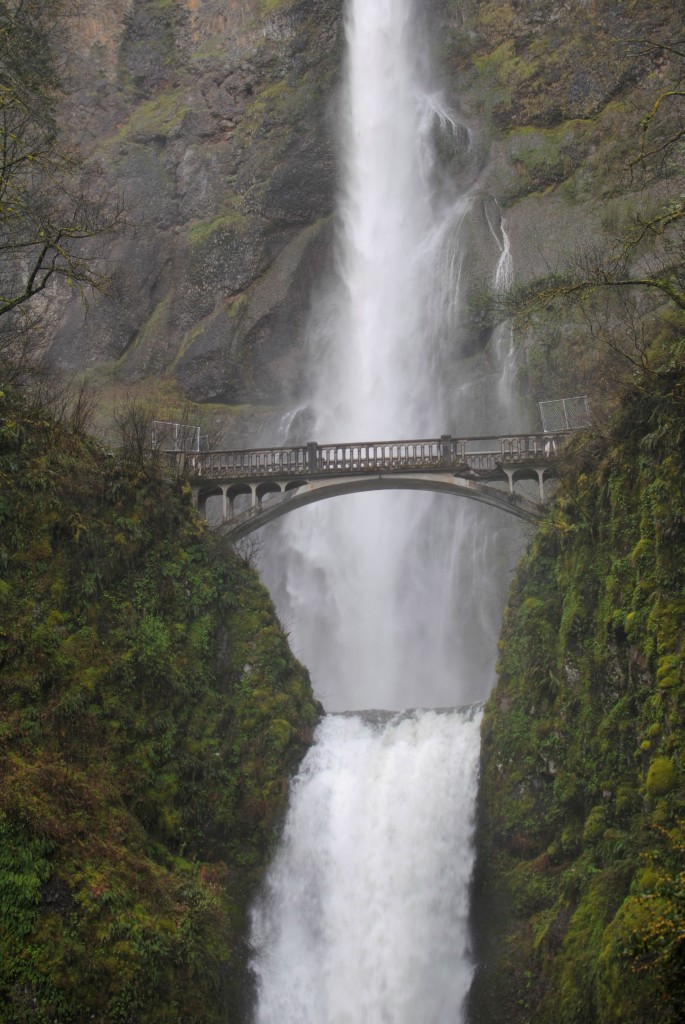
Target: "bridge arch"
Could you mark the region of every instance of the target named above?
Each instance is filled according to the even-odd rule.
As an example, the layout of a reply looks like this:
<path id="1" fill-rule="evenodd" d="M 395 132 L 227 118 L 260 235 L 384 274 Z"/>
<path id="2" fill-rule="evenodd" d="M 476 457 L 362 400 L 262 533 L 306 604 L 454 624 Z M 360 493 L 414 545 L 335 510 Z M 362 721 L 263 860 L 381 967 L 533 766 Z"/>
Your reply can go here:
<path id="1" fill-rule="evenodd" d="M 417 490 L 444 493 L 477 501 L 499 509 L 528 522 L 535 522 L 543 513 L 543 506 L 519 493 L 505 491 L 478 481 L 462 479 L 446 474 L 415 474 L 364 476 L 305 481 L 294 484 L 290 482 L 280 487 L 274 485 L 262 493 L 276 495 L 275 499 L 262 503 L 258 499 L 252 508 L 224 521 L 220 526 L 221 533 L 235 541 L 249 535 L 268 523 L 306 505 L 347 494 L 384 490 Z"/>

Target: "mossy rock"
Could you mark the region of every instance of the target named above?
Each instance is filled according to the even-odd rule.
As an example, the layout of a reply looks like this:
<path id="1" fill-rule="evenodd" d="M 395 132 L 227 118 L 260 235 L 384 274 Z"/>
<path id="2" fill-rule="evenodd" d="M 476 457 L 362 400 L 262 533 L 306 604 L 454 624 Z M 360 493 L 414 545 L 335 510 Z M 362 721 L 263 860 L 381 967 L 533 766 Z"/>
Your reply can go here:
<path id="1" fill-rule="evenodd" d="M 678 771 L 672 760 L 667 757 L 662 756 L 654 759 L 650 765 L 646 780 L 646 787 L 648 794 L 652 797 L 660 797 L 674 790 L 678 783 Z"/>
<path id="2" fill-rule="evenodd" d="M 487 1012 L 473 1017 L 474 1024 L 651 1024 L 677 1024 L 685 1014 L 682 962 L 683 913 L 681 764 L 685 742 L 685 712 L 677 679 L 682 670 L 682 595 L 685 585 L 685 419 L 682 414 L 683 366 L 671 363 L 634 381 L 604 437 L 588 434 L 570 456 L 561 498 L 542 522 L 517 573 L 508 604 L 500 644 L 499 683 L 487 705 L 483 725 L 479 889 L 498 893 L 497 906 L 479 948 L 483 960 L 474 986 L 474 1006 L 487 1006 Z M 499 993 L 495 1001 L 487 999 L 488 988 Z M 658 685 L 676 675 L 676 685 Z"/>
<path id="3" fill-rule="evenodd" d="M 0 608 L 0 736 L 0 910 L 7 925 L 0 933 L 0 999 L 4 1024 L 115 1022 L 223 1024 L 231 1006 L 231 1024 L 248 1019 L 238 995 L 250 989 L 245 959 L 248 902 L 270 856 L 287 797 L 288 780 L 309 744 L 318 712 L 306 671 L 292 656 L 268 595 L 253 572 L 230 548 L 209 534 L 191 506 L 190 486 L 168 472 L 162 459 L 129 441 L 112 453 L 6 387 L 0 394 L 0 480 L 12 480 L 0 503 L 1 573 L 13 599 Z"/>
<path id="4" fill-rule="evenodd" d="M 585 822 L 583 833 L 583 839 L 585 843 L 590 844 L 596 843 L 604 834 L 606 828 L 607 818 L 607 808 L 603 805 L 598 805 L 593 807 Z"/>

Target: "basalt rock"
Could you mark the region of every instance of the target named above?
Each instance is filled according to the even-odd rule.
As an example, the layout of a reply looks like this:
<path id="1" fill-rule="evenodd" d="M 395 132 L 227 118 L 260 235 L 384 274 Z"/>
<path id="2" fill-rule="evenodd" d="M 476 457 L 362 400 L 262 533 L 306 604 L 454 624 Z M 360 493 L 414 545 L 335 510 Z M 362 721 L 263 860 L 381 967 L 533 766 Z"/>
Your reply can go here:
<path id="1" fill-rule="evenodd" d="M 69 21 L 71 84 L 64 111 L 71 129 L 106 167 L 112 189 L 121 189 L 129 212 L 130 230 L 114 247 L 112 287 L 84 311 L 79 297 L 63 295 L 61 322 L 46 357 L 50 368 L 68 372 L 99 366 L 125 382 L 165 376 L 192 399 L 257 403 L 282 399 L 296 386 L 296 364 L 307 307 L 313 240 L 334 208 L 334 160 L 330 108 L 339 62 L 339 0 L 217 2 L 213 0 L 79 0 Z M 326 259 L 319 244 L 316 260 Z"/>

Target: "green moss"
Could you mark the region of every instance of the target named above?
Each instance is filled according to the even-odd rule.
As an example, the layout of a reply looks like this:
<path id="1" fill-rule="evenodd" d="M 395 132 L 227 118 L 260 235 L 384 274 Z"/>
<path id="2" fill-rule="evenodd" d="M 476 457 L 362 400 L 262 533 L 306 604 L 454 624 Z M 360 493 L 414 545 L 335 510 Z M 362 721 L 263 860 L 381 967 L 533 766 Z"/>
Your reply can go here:
<path id="1" fill-rule="evenodd" d="M 551 128 L 538 128 L 526 127 L 513 130 L 507 134 L 507 146 L 516 175 L 516 194 L 527 194 L 557 186 L 572 176 L 588 154 L 597 130 L 592 121 L 574 119 Z"/>
<path id="2" fill-rule="evenodd" d="M 260 7 L 263 15 L 269 15 L 281 10 L 285 9 L 293 4 L 293 0 L 260 0 Z"/>
<path id="3" fill-rule="evenodd" d="M 685 706 L 682 701 L 683 589 L 685 582 L 685 420 L 681 407 L 685 372 L 681 365 L 670 365 L 635 379 L 605 436 L 580 438 L 570 453 L 561 496 L 538 530 L 511 591 L 500 647 L 499 684 L 487 706 L 483 726 L 480 831 L 482 886 L 477 899 L 490 889 L 499 896 L 483 946 L 488 965 L 476 983 L 474 1001 L 489 1004 L 480 1021 L 547 1024 L 649 1024 L 657 1004 L 659 1024 L 675 1024 L 685 1013 L 685 981 L 677 958 L 682 955 L 682 797 L 680 768 L 685 742 Z M 658 969 L 658 978 L 644 985 L 646 967 Z M 647 878 L 656 892 L 639 895 Z M 487 986 L 497 997 L 486 997 L 478 986 Z M 668 936 L 668 953 L 659 943 Z"/>
<path id="4" fill-rule="evenodd" d="M 6 1024 L 103 1021 L 166 1024 L 180 1019 L 210 1024 L 243 1018 L 240 991 L 246 984 L 244 949 L 246 905 L 271 850 L 287 791 L 287 779 L 305 750 L 318 714 L 306 673 L 290 653 L 268 597 L 251 570 L 203 529 L 191 506 L 189 485 L 166 476 L 163 465 L 130 446 L 114 454 L 5 389 L 0 418 L 3 579 L 13 594 L 0 617 L 0 735 L 0 913 L 7 925 L 0 936 L 0 999 Z"/>
<path id="5" fill-rule="evenodd" d="M 499 84 L 514 88 L 529 77 L 532 73 L 532 69 L 529 64 L 515 53 L 513 40 L 509 39 L 503 42 L 491 52 L 481 57 L 477 57 L 474 62 L 476 67 L 481 74 L 494 76 Z"/>
<path id="6" fill-rule="evenodd" d="M 683 680 L 683 659 L 681 655 L 670 654 L 659 659 L 656 676 L 658 685 L 663 689 L 668 689 L 680 685 Z"/>
<path id="7" fill-rule="evenodd" d="M 179 125 L 185 115 L 191 111 L 186 102 L 186 90 L 182 88 L 168 89 L 155 97 L 138 105 L 133 111 L 128 121 L 119 132 L 119 139 L 125 139 L 129 137 L 147 138 L 156 136 L 166 138 L 175 127 Z"/>
<path id="8" fill-rule="evenodd" d="M 584 843 L 592 844 L 598 842 L 604 834 L 607 822 L 607 808 L 603 805 L 596 805 L 590 812 L 585 822 L 583 836 Z"/>
<path id="9" fill-rule="evenodd" d="M 488 0 L 478 5 L 478 27 L 488 33 L 495 32 L 498 36 L 510 34 L 515 24 L 516 13 L 511 3 L 498 0 Z"/>
<path id="10" fill-rule="evenodd" d="M 142 344 L 151 344 L 165 337 L 167 332 L 168 321 L 175 293 L 171 289 L 157 304 L 149 317 L 125 352 L 116 363 L 117 368 L 121 368 L 125 363 L 131 352 L 138 348 Z"/>
<path id="11" fill-rule="evenodd" d="M 662 796 L 671 791 L 675 788 L 678 782 L 678 773 L 675 766 L 670 758 L 661 756 L 654 759 L 650 765 L 647 775 L 646 782 L 646 787 L 648 794 L 652 797 Z"/>
<path id="12" fill-rule="evenodd" d="M 247 224 L 246 218 L 240 213 L 233 211 L 215 217 L 210 220 L 195 223 L 189 230 L 187 234 L 188 241 L 193 247 L 204 244 L 219 232 L 224 233 L 229 232 L 242 233 L 246 230 Z"/>

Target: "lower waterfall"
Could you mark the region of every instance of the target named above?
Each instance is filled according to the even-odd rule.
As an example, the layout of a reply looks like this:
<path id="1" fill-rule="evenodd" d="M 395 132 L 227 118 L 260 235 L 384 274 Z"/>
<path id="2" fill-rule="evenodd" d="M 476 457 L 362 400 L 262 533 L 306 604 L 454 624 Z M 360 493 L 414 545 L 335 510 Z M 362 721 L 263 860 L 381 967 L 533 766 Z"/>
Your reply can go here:
<path id="1" fill-rule="evenodd" d="M 472 835 L 478 763 L 480 711 L 471 709 L 447 711 L 412 711 L 397 715 L 379 712 L 327 716 L 319 726 L 314 742 L 293 785 L 289 810 L 280 847 L 253 912 L 252 939 L 256 952 L 253 967 L 259 988 L 255 1024 L 460 1024 L 472 973 L 468 952 L 468 893 L 473 861 Z"/>

